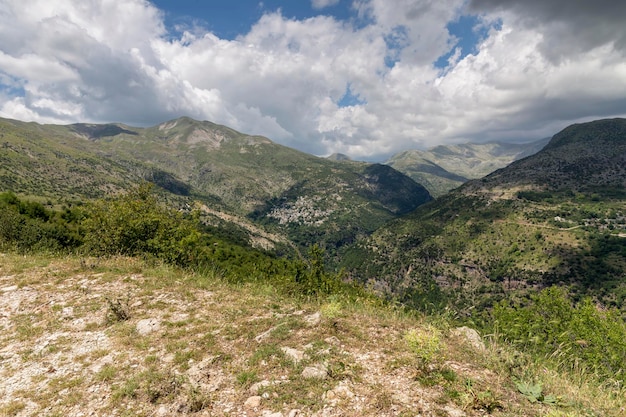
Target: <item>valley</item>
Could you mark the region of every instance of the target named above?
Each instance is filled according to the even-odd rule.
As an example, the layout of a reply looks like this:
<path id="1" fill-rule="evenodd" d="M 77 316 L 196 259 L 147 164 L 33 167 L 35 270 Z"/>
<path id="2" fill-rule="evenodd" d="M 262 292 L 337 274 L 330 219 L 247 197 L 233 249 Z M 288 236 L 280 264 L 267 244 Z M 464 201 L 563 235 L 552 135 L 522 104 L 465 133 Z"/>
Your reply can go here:
<path id="1" fill-rule="evenodd" d="M 70 352 L 69 343 L 56 342 L 61 330 L 69 339 L 87 337 L 90 331 L 133 354 L 118 360 L 142 370 L 138 379 L 105 361 L 112 352 L 88 352 L 102 366 L 93 380 L 84 365 L 72 387 L 41 374 L 28 376 L 42 383 L 50 401 L 42 405 L 30 391 L 2 385 L 17 400 L 0 402 L 1 413 L 15 416 L 80 409 L 80 391 L 91 388 L 108 399 L 95 415 L 121 415 L 124 407 L 134 415 L 202 412 L 207 415 L 405 415 L 417 407 L 425 415 L 476 416 L 485 414 L 554 416 L 621 415 L 626 349 L 626 121 L 618 118 L 569 126 L 535 152 L 513 146 L 508 151 L 488 145 L 514 161 L 482 177 L 464 182 L 434 198 L 426 187 L 389 165 L 316 157 L 211 123 L 180 118 L 150 128 L 84 124 L 60 126 L 0 120 L 0 267 L 3 295 L 21 294 L 2 309 L 5 336 L 0 342 L 4 375 L 15 381 L 27 366 L 68 367 L 57 352 Z M 157 319 L 167 330 L 132 341 L 138 320 L 152 318 L 166 298 L 180 300 Z M 482 332 L 489 349 L 477 355 L 454 330 L 468 325 Z M 202 325 L 203 310 L 197 296 L 220 292 L 213 316 L 223 315 L 212 328 Z M 191 372 L 199 365 L 221 376 L 222 395 Z M 323 368 L 326 373 L 319 391 L 299 378 L 306 368 Z M 99 302 L 85 298 L 75 286 L 92 285 Z M 401 384 L 429 400 L 395 395 Z M 363 360 L 375 351 L 378 380 Z M 366 333 L 380 334 L 381 351 L 367 341 Z M 576 383 L 601 401 L 569 391 Z M 305 362 L 290 362 L 291 348 L 304 353 Z M 32 316 L 33 305 L 47 305 L 46 296 L 57 301 Z M 309 328 L 305 317 L 321 314 L 321 323 Z M 52 288 L 54 282 L 62 284 L 69 298 Z M 18 266 L 21 258 L 44 266 Z M 542 396 L 541 384 L 559 396 Z M 75 319 L 86 320 L 85 328 L 74 329 Z M 487 383 L 491 374 L 498 375 L 498 386 Z M 72 353 L 70 364 L 87 360 Z M 19 367 L 8 366 L 20 351 Z M 267 325 L 245 330 L 259 319 Z M 58 400 L 70 391 L 76 400 Z M 368 330 L 361 329 L 362 320 L 372 323 Z M 212 355 L 202 354 L 206 340 Z M 176 345 L 175 338 L 184 336 L 185 344 Z M 256 383 L 270 384 L 247 392 Z M 110 317 L 104 322 L 92 314 Z"/>

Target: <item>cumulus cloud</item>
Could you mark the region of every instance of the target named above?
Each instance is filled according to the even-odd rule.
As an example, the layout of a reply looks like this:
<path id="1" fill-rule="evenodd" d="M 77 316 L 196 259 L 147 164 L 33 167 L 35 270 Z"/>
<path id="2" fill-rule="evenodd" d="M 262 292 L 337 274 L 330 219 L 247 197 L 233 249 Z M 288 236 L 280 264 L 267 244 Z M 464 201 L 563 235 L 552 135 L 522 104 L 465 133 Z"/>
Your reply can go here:
<path id="1" fill-rule="evenodd" d="M 608 44 L 614 45 L 617 50 L 626 52 L 626 2 L 610 0 L 582 1 L 558 0 L 547 1 L 543 0 L 470 0 L 470 9 L 481 12 L 509 12 L 515 15 L 523 26 L 540 31 L 546 36 L 540 46 L 543 53 L 550 59 L 555 61 Z"/>
<path id="2" fill-rule="evenodd" d="M 622 5 L 615 7 L 615 14 L 591 10 L 574 1 L 562 15 L 551 5 L 563 2 L 463 0 L 354 0 L 354 19 L 344 22 L 328 15 L 299 20 L 286 18 L 278 11 L 264 14 L 248 32 L 229 40 L 199 28 L 168 34 L 163 22 L 163 13 L 144 0 L 95 0 L 81 3 L 71 0 L 3 0 L 0 6 L 0 114 L 6 117 L 56 123 L 119 121 L 133 125 L 152 125 L 184 115 L 223 124 L 247 133 L 264 134 L 277 142 L 316 154 L 344 153 L 356 158 L 381 159 L 400 150 L 452 142 L 533 139 L 548 136 L 572 122 L 626 114 L 626 64 L 623 58 L 624 29 L 618 24 L 625 17 Z M 479 26 L 487 31 L 472 55 L 463 55 L 448 27 L 466 13 L 474 13 Z M 449 56 L 445 69 L 433 65 L 441 56 Z M 332 0 L 313 1 L 315 7 L 331 6 Z M 584 31 L 572 30 L 586 18 Z M 347 92 L 359 100 L 344 100 Z"/>

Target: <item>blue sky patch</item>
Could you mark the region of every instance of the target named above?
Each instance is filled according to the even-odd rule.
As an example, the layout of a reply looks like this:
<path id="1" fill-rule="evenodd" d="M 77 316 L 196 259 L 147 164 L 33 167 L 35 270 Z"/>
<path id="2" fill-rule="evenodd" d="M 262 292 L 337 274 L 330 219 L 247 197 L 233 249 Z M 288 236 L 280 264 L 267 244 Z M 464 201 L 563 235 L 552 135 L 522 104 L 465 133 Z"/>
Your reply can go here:
<path id="1" fill-rule="evenodd" d="M 150 2 L 163 11 L 165 23 L 168 31 L 177 33 L 176 26 L 188 27 L 199 26 L 210 31 L 222 39 L 232 40 L 243 34 L 248 33 L 253 25 L 265 14 L 280 11 L 285 18 L 301 20 L 321 15 L 330 15 L 339 20 L 349 20 L 351 16 L 351 0 L 342 0 L 336 5 L 317 10 L 313 9 L 310 1 L 296 0 L 289 1 L 281 0 L 234 0 L 153 0 Z"/>
<path id="2" fill-rule="evenodd" d="M 463 15 L 456 21 L 448 23 L 447 28 L 449 33 L 457 38 L 457 43 L 453 45 L 451 49 L 448 53 L 441 56 L 434 64 L 436 68 L 445 69 L 449 64 L 449 59 L 454 55 L 458 48 L 460 48 L 460 53 L 459 60 L 469 55 L 474 55 L 478 53 L 478 45 L 482 40 L 486 38 L 489 31 L 492 27 L 498 28 L 499 23 L 492 26 L 485 26 L 478 15 Z"/>
<path id="3" fill-rule="evenodd" d="M 408 33 L 408 29 L 404 26 L 398 26 L 393 28 L 391 32 L 385 36 L 385 40 L 387 48 L 389 52 L 385 57 L 385 65 L 389 68 L 393 68 L 396 62 L 400 61 L 400 56 L 403 49 L 409 44 Z"/>
<path id="4" fill-rule="evenodd" d="M 0 93 L 3 93 L 13 97 L 23 97 L 27 94 L 23 86 L 23 81 L 17 78 L 0 71 Z"/>
<path id="5" fill-rule="evenodd" d="M 343 96 L 336 104 L 340 107 L 347 107 L 352 106 L 363 105 L 367 103 L 367 101 L 361 98 L 359 94 L 354 94 L 351 89 L 351 83 L 347 83 L 346 90 Z"/>

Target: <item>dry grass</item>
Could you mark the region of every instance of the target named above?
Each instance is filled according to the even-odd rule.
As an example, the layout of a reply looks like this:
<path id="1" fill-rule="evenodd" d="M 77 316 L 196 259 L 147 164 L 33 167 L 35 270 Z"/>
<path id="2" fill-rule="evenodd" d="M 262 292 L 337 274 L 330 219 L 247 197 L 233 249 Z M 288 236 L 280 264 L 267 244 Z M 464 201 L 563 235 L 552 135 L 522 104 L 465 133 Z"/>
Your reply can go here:
<path id="1" fill-rule="evenodd" d="M 216 276 L 186 273 L 176 269 L 128 258 L 100 259 L 61 258 L 0 254 L 0 416 L 62 415 L 71 416 L 87 413 L 100 416 L 119 415 L 260 415 L 271 412 L 287 415 L 298 409 L 302 415 L 349 416 L 455 415 L 534 416 L 623 416 L 623 392 L 614 387 L 593 385 L 583 374 L 562 375 L 555 373 L 504 347 L 492 344 L 486 352 L 478 352 L 458 338 L 450 336 L 446 318 L 426 318 L 370 303 L 361 304 L 338 296 L 310 302 L 284 297 L 268 284 L 227 285 Z M 545 390 L 564 399 L 560 407 L 531 403 L 516 390 L 512 376 L 525 367 L 524 376 L 541 380 Z M 407 342 L 405 335 L 412 329 L 436 329 L 439 339 L 437 358 L 414 353 L 420 348 Z M 123 320 L 110 320 L 111 304 L 106 300 L 122 300 L 128 316 Z M 318 377 L 304 377 L 313 369 L 319 371 Z"/>

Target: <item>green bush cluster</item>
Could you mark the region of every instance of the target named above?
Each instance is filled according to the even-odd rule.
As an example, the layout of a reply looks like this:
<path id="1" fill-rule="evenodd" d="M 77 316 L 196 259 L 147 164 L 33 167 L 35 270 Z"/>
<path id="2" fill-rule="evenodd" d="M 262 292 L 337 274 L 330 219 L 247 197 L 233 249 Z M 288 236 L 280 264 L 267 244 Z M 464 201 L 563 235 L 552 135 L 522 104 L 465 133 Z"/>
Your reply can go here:
<path id="1" fill-rule="evenodd" d="M 20 251 L 35 250 L 51 250 L 55 251 L 77 248 L 81 243 L 81 237 L 78 223 L 74 218 L 66 219 L 66 213 L 57 212 L 48 209 L 40 203 L 20 200 L 16 195 L 10 192 L 0 193 L 0 247 L 13 248 Z M 75 219 L 80 216 L 74 215 Z"/>
<path id="2" fill-rule="evenodd" d="M 603 378 L 613 378 L 622 382 L 626 381 L 626 344 L 626 323 L 618 310 L 599 308 L 589 297 L 576 304 L 569 298 L 565 289 L 560 287 L 550 287 L 536 294 L 527 305 L 512 305 L 507 300 L 496 304 L 490 314 L 489 329 L 515 345 L 522 350 L 532 352 L 555 360 L 559 365 L 572 368 L 581 367 Z"/>
<path id="3" fill-rule="evenodd" d="M 340 280 L 336 274 L 330 273 L 325 270 L 324 251 L 317 245 L 313 245 L 309 250 L 309 254 L 307 262 L 299 261 L 296 266 L 295 282 L 298 286 L 298 291 L 307 296 L 324 295 L 332 294 L 337 292 L 341 289 L 342 285 Z"/>
<path id="4" fill-rule="evenodd" d="M 425 367 L 436 361 L 441 352 L 443 347 L 441 331 L 432 325 L 424 325 L 423 327 L 412 329 L 408 331 L 404 334 L 404 339 L 412 353 L 415 354 L 420 363 L 420 366 Z"/>
<path id="5" fill-rule="evenodd" d="M 156 260 L 198 271 L 211 271 L 232 282 L 247 282 L 258 281 L 269 282 L 294 295 L 314 296 L 344 293 L 358 296 L 363 294 L 357 288 L 340 282 L 339 274 L 326 271 L 324 251 L 316 245 L 311 248 L 306 259 L 292 260 L 259 250 L 244 243 L 238 235 L 229 240 L 232 233 L 220 231 L 203 225 L 195 214 L 187 214 L 171 209 L 160 203 L 151 184 L 145 183 L 130 192 L 111 199 L 97 201 L 78 209 L 50 210 L 38 203 L 23 201 L 11 193 L 0 194 L 0 246 L 24 251 L 45 249 L 70 250 L 93 256 L 138 256 Z"/>
<path id="6" fill-rule="evenodd" d="M 147 183 L 128 193 L 113 200 L 99 201 L 90 208 L 89 216 L 84 222 L 84 249 L 94 255 L 126 255 L 130 256 L 149 255 L 170 263 L 184 266 L 202 260 L 201 235 L 193 221 L 184 217 L 181 213 L 168 209 L 158 204 L 157 196 L 152 193 L 152 187 Z"/>

